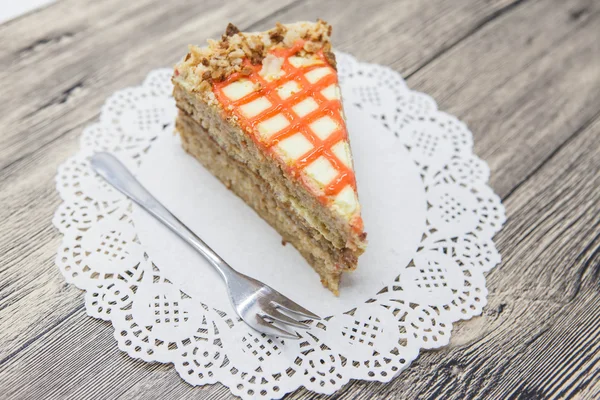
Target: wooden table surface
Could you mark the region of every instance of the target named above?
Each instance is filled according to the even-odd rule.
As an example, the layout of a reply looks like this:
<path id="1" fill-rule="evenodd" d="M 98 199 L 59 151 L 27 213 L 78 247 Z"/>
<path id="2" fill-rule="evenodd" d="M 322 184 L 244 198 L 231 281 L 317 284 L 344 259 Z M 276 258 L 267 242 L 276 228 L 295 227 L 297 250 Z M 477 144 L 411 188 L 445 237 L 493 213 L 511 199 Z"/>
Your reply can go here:
<path id="1" fill-rule="evenodd" d="M 334 47 L 354 54 L 358 59 L 387 65 L 402 73 L 411 88 L 433 95 L 440 107 L 464 120 L 474 133 L 475 153 L 491 166 L 491 185 L 507 207 L 508 222 L 495 239 L 504 261 L 486 276 L 490 300 L 481 317 L 455 324 L 449 347 L 425 352 L 397 378 L 387 384 L 351 381 L 333 399 L 405 398 L 410 399 L 447 398 L 600 398 L 600 2 L 593 0 L 385 0 L 374 1 L 266 0 L 254 3 L 242 0 L 179 1 L 63 0 L 0 26 L 0 399 L 106 399 L 129 398 L 166 399 L 214 399 L 232 396 L 221 384 L 195 388 L 183 383 L 170 366 L 133 360 L 117 349 L 110 324 L 85 316 L 82 292 L 64 281 L 53 261 L 61 237 L 50 221 L 60 201 L 53 184 L 57 166 L 77 150 L 82 128 L 98 118 L 101 105 L 114 90 L 140 84 L 150 70 L 175 64 L 190 42 L 198 43 L 221 34 L 229 20 L 245 30 L 261 30 L 281 22 L 322 18 L 334 25 Z M 285 398 L 324 398 L 302 389 Z"/>

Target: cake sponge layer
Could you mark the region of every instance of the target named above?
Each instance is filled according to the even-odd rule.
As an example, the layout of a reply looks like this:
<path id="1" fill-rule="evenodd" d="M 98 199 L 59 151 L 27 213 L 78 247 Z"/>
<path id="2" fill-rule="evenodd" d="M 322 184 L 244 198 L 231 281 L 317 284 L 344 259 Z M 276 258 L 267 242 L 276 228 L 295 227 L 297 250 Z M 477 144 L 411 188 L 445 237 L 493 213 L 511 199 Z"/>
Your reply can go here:
<path id="1" fill-rule="evenodd" d="M 351 251 L 339 251 L 316 230 L 304 224 L 303 218 L 295 213 L 290 207 L 273 196 L 269 183 L 257 174 L 250 171 L 244 164 L 229 157 L 225 150 L 215 142 L 204 128 L 188 115 L 180 111 L 176 123 L 176 128 L 182 140 L 183 148 L 200 162 L 225 185 L 248 204 L 282 236 L 283 240 L 293 245 L 320 276 L 322 284 L 337 295 L 342 268 L 336 266 L 357 263 Z"/>
<path id="2" fill-rule="evenodd" d="M 204 48 L 193 46 L 180 63 L 175 66 L 173 78 L 175 99 L 180 112 L 176 123 L 186 151 L 195 157 L 278 231 L 286 241 L 294 245 L 318 273 L 324 285 L 337 294 L 341 273 L 356 269 L 359 255 L 364 252 L 366 245 L 350 145 L 337 77 L 336 64 L 329 39 L 332 27 L 320 19 L 316 23 L 304 22 L 277 26 L 269 31 L 245 34 L 230 24 L 220 41 L 212 41 Z"/>
<path id="3" fill-rule="evenodd" d="M 272 191 L 285 202 L 289 202 L 296 212 L 304 218 L 307 224 L 315 229 L 329 241 L 339 250 L 348 249 L 358 257 L 364 250 L 365 245 L 364 234 L 357 233 L 348 225 L 346 220 L 337 213 L 326 207 L 304 187 L 296 181 L 288 177 L 280 164 L 267 155 L 240 129 L 230 124 L 222 118 L 218 110 L 205 103 L 183 88 L 176 81 L 174 92 L 178 107 L 207 130 L 212 139 L 231 157 L 238 161 L 270 183 Z M 342 265 L 341 268 L 351 270 L 357 266 L 353 265 Z"/>

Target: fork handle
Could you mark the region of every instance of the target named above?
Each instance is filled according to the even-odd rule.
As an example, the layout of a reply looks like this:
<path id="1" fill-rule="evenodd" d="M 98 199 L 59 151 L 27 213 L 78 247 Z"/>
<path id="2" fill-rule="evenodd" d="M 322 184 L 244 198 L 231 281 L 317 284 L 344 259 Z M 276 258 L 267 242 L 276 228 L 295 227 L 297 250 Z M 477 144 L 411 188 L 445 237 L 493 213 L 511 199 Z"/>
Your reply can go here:
<path id="1" fill-rule="evenodd" d="M 110 154 L 105 152 L 101 152 L 93 155 L 91 159 L 91 165 L 94 171 L 104 178 L 110 184 L 122 193 L 127 196 L 170 229 L 206 258 L 218 271 L 226 282 L 231 276 L 240 274 L 230 266 L 201 239 L 169 211 L 152 195 L 147 190 L 117 158 Z"/>

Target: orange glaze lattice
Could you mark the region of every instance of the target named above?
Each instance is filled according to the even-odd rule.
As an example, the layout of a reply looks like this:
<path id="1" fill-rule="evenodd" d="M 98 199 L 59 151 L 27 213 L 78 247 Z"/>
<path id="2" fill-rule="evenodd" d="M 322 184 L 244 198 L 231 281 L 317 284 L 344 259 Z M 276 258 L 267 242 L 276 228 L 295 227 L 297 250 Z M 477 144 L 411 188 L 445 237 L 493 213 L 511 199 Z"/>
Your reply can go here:
<path id="1" fill-rule="evenodd" d="M 227 113 L 236 116 L 239 123 L 259 145 L 272 151 L 272 147 L 284 139 L 300 132 L 314 147 L 293 162 L 289 169 L 295 175 L 323 155 L 337 171 L 337 176 L 319 193 L 315 193 L 321 201 L 327 202 L 330 196 L 335 196 L 349 184 L 356 193 L 356 182 L 353 170 L 338 159 L 330 148 L 342 140 L 348 141 L 348 135 L 342 115 L 341 103 L 339 99 L 330 100 L 321 94 L 322 90 L 333 84 L 337 84 L 337 75 L 326 60 L 322 52 L 315 54 L 322 61 L 315 65 L 296 67 L 289 62 L 289 58 L 297 53 L 304 45 L 304 41 L 299 40 L 292 48 L 272 50 L 271 54 L 284 59 L 281 69 L 283 73 L 279 78 L 268 82 L 260 75 L 261 65 L 253 66 L 246 59 L 246 66 L 251 68 L 252 72 L 248 75 L 234 73 L 224 81 L 214 83 L 213 91 Z M 230 84 L 243 78 L 248 79 L 260 88 L 237 100 L 232 100 L 224 94 L 223 89 Z M 262 138 L 257 129 L 257 125 L 278 114 L 282 114 L 291 123 L 267 139 Z M 337 129 L 322 141 L 312 130 L 309 125 L 324 116 L 329 116 L 337 125 Z M 240 113 L 240 106 L 264 96 L 271 103 L 270 107 L 250 119 Z M 301 117 L 294 112 L 293 106 L 311 96 L 318 103 L 318 108 Z M 301 89 L 285 99 L 281 98 L 276 89 L 291 81 L 296 81 Z M 315 68 L 324 68 L 331 68 L 331 72 L 312 84 L 304 75 Z M 309 190 L 315 191 L 309 184 Z"/>

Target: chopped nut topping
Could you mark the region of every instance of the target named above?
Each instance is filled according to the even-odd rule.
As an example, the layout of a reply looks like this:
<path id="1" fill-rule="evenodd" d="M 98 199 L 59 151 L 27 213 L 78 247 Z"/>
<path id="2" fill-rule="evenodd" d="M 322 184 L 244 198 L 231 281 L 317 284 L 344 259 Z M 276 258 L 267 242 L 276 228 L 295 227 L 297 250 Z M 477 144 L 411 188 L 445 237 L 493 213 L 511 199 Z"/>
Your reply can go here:
<path id="1" fill-rule="evenodd" d="M 219 70 L 213 70 L 211 73 L 211 77 L 213 80 L 217 80 L 220 81 L 224 79 L 224 75 L 223 71 Z"/>
<path id="2" fill-rule="evenodd" d="M 230 59 L 241 58 L 243 58 L 245 54 L 241 49 L 237 49 L 229 53 L 227 57 Z"/>
<path id="3" fill-rule="evenodd" d="M 248 60 L 252 65 L 260 65 L 271 49 L 279 47 L 291 47 L 297 40 L 302 39 L 306 41 L 303 49 L 299 52 L 298 56 L 306 56 L 322 50 L 328 62 L 335 68 L 335 57 L 331 51 L 329 40 L 331 28 L 326 22 L 319 20 L 315 23 L 299 23 L 287 25 L 277 23 L 275 28 L 263 33 L 243 33 L 234 25 L 229 23 L 220 41 L 208 40 L 208 46 L 203 48 L 195 46 L 190 46 L 190 50 L 182 61 L 177 65 L 178 79 L 183 79 L 195 86 L 194 91 L 201 91 L 210 90 L 213 81 L 224 81 L 229 75 L 238 72 L 245 76 L 252 74 L 252 69 L 244 64 L 244 60 Z"/>
<path id="4" fill-rule="evenodd" d="M 276 28 L 274 29 L 277 29 L 285 33 L 287 31 L 287 27 L 283 24 L 279 22 L 276 22 Z"/>
<path id="5" fill-rule="evenodd" d="M 310 41 L 307 41 L 304 45 L 303 49 L 309 53 L 313 53 L 317 51 L 321 48 L 321 45 L 318 43 Z"/>
<path id="6" fill-rule="evenodd" d="M 277 32 L 273 32 L 269 34 L 269 36 L 272 42 L 277 43 L 275 44 L 282 42 L 284 38 L 284 37 L 281 33 Z"/>
<path id="7" fill-rule="evenodd" d="M 337 69 L 337 64 L 336 60 L 335 55 L 333 52 L 327 51 L 329 52 L 324 52 L 323 54 L 325 57 L 328 63 L 335 69 Z"/>
<path id="8" fill-rule="evenodd" d="M 261 64 L 262 61 L 264 57 L 260 55 L 256 54 L 252 54 L 250 57 L 250 60 L 253 65 L 256 65 Z"/>
<path id="9" fill-rule="evenodd" d="M 201 92 L 202 91 L 210 90 L 211 86 L 211 85 L 208 80 L 203 80 L 200 84 L 198 88 Z"/>
<path id="10" fill-rule="evenodd" d="M 227 26 L 225 34 L 227 36 L 232 36 L 236 34 L 240 33 L 240 31 L 236 26 L 231 23 L 230 22 Z"/>

